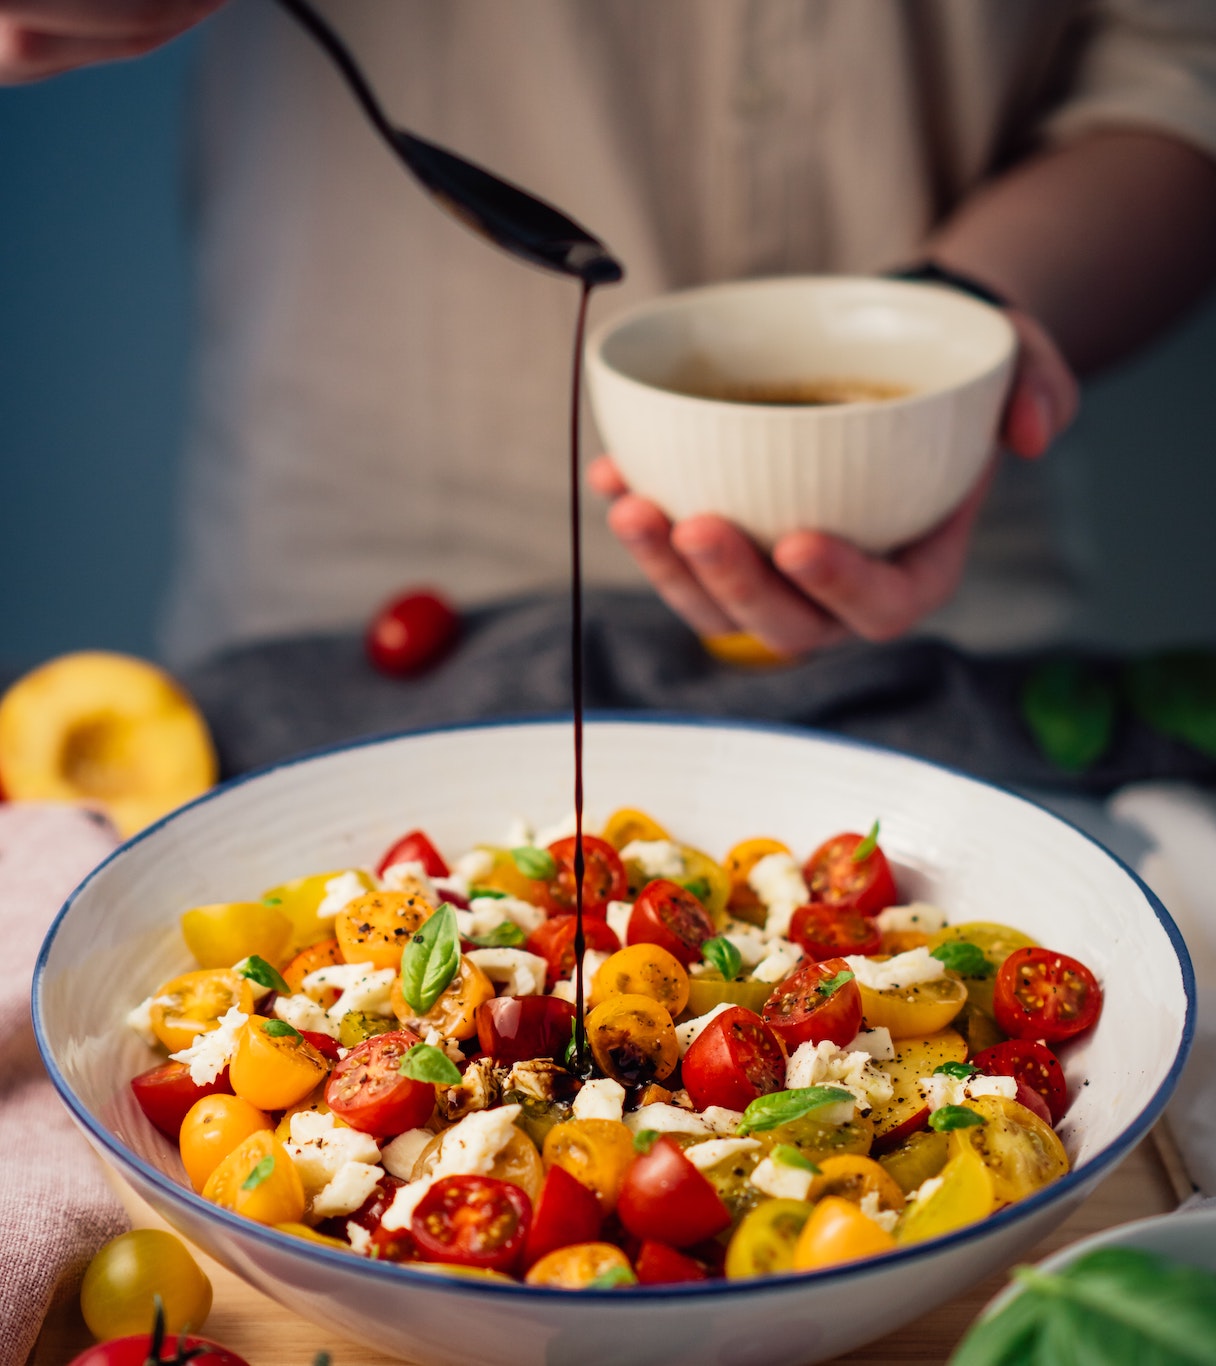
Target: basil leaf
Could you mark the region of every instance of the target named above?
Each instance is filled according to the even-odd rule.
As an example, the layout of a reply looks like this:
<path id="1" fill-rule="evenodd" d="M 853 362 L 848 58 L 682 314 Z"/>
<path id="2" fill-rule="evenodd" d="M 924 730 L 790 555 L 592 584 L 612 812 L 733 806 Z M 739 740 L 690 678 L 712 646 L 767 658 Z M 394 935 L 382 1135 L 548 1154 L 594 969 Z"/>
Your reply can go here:
<path id="1" fill-rule="evenodd" d="M 853 1093 L 841 1087 L 825 1086 L 814 1086 L 777 1092 L 758 1097 L 747 1106 L 737 1130 L 738 1136 L 744 1136 L 750 1132 L 768 1130 L 796 1120 L 823 1106 L 845 1101 L 854 1102 L 856 1098 Z"/>
<path id="2" fill-rule="evenodd" d="M 403 996 L 412 1009 L 420 1015 L 427 1014 L 457 974 L 460 962 L 460 940 L 454 910 L 444 901 L 411 938 L 403 953 L 400 978 Z"/>
<path id="3" fill-rule="evenodd" d="M 632 1285 L 637 1283 L 636 1277 L 630 1269 L 623 1266 L 617 1265 L 608 1268 L 588 1282 L 586 1288 L 593 1289 L 605 1289 L 623 1285 Z"/>
<path id="4" fill-rule="evenodd" d="M 806 1171 L 816 1175 L 821 1174 L 821 1168 L 803 1154 L 798 1148 L 788 1144 L 776 1144 L 769 1155 L 777 1163 Z"/>
<path id="5" fill-rule="evenodd" d="M 1174 650 L 1129 663 L 1123 674 L 1124 687 L 1133 710 L 1149 727 L 1210 757 L 1216 756 L 1216 653 L 1200 650 Z"/>
<path id="6" fill-rule="evenodd" d="M 494 888 L 478 886 L 474 886 L 469 889 L 469 900 L 488 898 L 489 899 L 504 899 L 509 895 L 504 891 Z"/>
<path id="7" fill-rule="evenodd" d="M 484 935 L 470 937 L 470 942 L 482 948 L 507 947 L 518 947 L 524 944 L 527 937 L 522 929 L 512 921 L 506 920 Z"/>
<path id="8" fill-rule="evenodd" d="M 723 936 L 716 936 L 703 941 L 701 948 L 704 961 L 721 973 L 724 980 L 731 981 L 738 977 L 742 969 L 742 957 L 737 947 Z"/>
<path id="9" fill-rule="evenodd" d="M 941 962 L 947 969 L 965 977 L 980 978 L 992 975 L 994 971 L 993 966 L 981 949 L 970 941 L 950 940 L 939 945 L 931 951 L 931 956 Z"/>
<path id="10" fill-rule="evenodd" d="M 517 868 L 528 878 L 541 881 L 548 881 L 555 877 L 557 872 L 557 863 L 548 850 L 539 849 L 532 846 L 521 846 L 511 850 L 511 856 Z"/>
<path id="11" fill-rule="evenodd" d="M 283 904 L 282 898 L 274 896 L 267 896 L 262 898 L 262 904 L 269 907 L 274 907 Z"/>
<path id="12" fill-rule="evenodd" d="M 1043 1305 L 1038 1294 L 1022 1293 L 1013 1298 L 999 1313 L 979 1321 L 967 1333 L 950 1359 L 949 1366 L 1037 1366 L 1041 1359 L 1037 1352 Z"/>
<path id="13" fill-rule="evenodd" d="M 659 1138 L 659 1131 L 652 1129 L 639 1130 L 634 1136 L 633 1143 L 635 1151 L 643 1154 L 649 1152 L 654 1143 Z"/>
<path id="14" fill-rule="evenodd" d="M 1114 685 L 1091 665 L 1071 658 L 1046 661 L 1034 669 L 1023 683 L 1020 698 L 1021 714 L 1040 752 L 1056 766 L 1067 771 L 1080 772 L 1092 766 L 1109 749 L 1115 725 L 1118 699 Z"/>
<path id="15" fill-rule="evenodd" d="M 863 863 L 871 856 L 877 847 L 880 824 L 876 819 L 870 830 L 864 839 L 856 846 L 851 855 L 851 861 L 855 864 Z"/>
<path id="16" fill-rule="evenodd" d="M 577 1060 L 578 1050 L 578 1037 L 577 1020 L 572 1018 L 570 1040 L 566 1047 L 562 1060 L 564 1065 L 568 1067 Z"/>
<path id="17" fill-rule="evenodd" d="M 235 970 L 242 976 L 280 994 L 287 995 L 292 994 L 289 986 L 279 972 L 269 963 L 258 955 L 250 955 L 236 965 Z"/>
<path id="18" fill-rule="evenodd" d="M 253 1190 L 269 1178 L 275 1167 L 275 1155 L 271 1153 L 265 1156 L 255 1165 L 241 1185 L 242 1190 Z"/>
<path id="19" fill-rule="evenodd" d="M 693 878 L 678 884 L 703 903 L 707 902 L 711 894 L 710 884 L 703 878 Z"/>
<path id="20" fill-rule="evenodd" d="M 460 1073 L 455 1064 L 442 1049 L 425 1043 L 418 1043 L 409 1049 L 402 1058 L 398 1068 L 399 1074 L 417 1080 L 444 1086 L 451 1086 L 460 1083 Z"/>
<path id="21" fill-rule="evenodd" d="M 937 1066 L 934 1070 L 933 1075 L 944 1074 L 956 1079 L 965 1081 L 978 1074 L 980 1070 L 968 1062 L 949 1061 Z"/>
<path id="22" fill-rule="evenodd" d="M 267 1020 L 263 1027 L 263 1033 L 270 1037 L 290 1037 L 301 1038 L 302 1036 L 296 1028 L 284 1020 L 274 1018 Z"/>
<path id="23" fill-rule="evenodd" d="M 947 1105 L 939 1108 L 930 1115 L 928 1123 L 931 1128 L 938 1132 L 947 1132 L 963 1128 L 980 1126 L 986 1123 L 985 1119 L 974 1110 L 966 1106 L 956 1105 Z"/>
<path id="24" fill-rule="evenodd" d="M 843 969 L 831 978 L 820 982 L 816 988 L 816 992 L 823 997 L 829 997 L 849 981 L 853 979 L 855 975 L 851 970 Z"/>

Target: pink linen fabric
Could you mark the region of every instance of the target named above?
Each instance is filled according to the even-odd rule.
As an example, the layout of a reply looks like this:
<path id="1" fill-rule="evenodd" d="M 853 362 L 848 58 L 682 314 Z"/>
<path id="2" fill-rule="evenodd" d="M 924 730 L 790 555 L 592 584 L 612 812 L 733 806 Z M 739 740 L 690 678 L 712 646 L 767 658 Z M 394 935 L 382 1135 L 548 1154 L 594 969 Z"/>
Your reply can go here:
<path id="1" fill-rule="evenodd" d="M 44 1072 L 35 1044 L 30 1013 L 30 990 L 34 964 L 45 934 L 66 896 L 119 842 L 109 826 L 90 813 L 68 806 L 0 802 L 0 1061 L 0 1366 L 24 1366 L 58 1293 L 72 1293 L 92 1255 L 104 1242 L 129 1226 L 122 1207 L 106 1181 L 101 1165 L 71 1120 Z"/>

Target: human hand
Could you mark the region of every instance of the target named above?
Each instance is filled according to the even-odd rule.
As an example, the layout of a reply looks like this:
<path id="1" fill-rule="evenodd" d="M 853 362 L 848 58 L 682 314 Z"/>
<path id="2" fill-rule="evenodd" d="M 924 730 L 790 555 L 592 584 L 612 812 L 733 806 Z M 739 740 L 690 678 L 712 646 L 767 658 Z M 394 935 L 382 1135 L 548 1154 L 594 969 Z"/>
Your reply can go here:
<path id="1" fill-rule="evenodd" d="M 177 37 L 220 7 L 224 0 L 0 0 L 0 84 L 17 84 L 37 80 L 91 64 L 139 56 Z"/>
<path id="2" fill-rule="evenodd" d="M 905 633 L 952 598 L 964 571 L 972 530 L 995 469 L 995 460 L 961 504 L 936 530 L 887 557 L 869 556 L 840 538 L 804 529 L 784 535 L 767 558 L 741 530 L 720 515 L 700 514 L 673 525 L 655 504 L 630 492 L 609 456 L 600 456 L 588 469 L 589 484 L 611 501 L 608 523 L 663 600 L 704 640 L 746 632 L 776 657 L 797 658 L 854 636 L 873 641 L 889 640 Z M 1076 379 L 1046 332 L 1026 314 L 1008 313 L 1021 343 L 1016 373 L 1001 425 L 1001 440 L 1018 455 L 1037 459 L 1072 420 L 1079 400 Z"/>

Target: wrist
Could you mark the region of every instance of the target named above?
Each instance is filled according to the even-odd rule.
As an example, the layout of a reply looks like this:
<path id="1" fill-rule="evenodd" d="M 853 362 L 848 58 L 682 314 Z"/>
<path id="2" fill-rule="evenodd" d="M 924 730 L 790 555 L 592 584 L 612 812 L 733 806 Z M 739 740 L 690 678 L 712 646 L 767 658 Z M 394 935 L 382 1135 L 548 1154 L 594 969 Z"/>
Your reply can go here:
<path id="1" fill-rule="evenodd" d="M 947 268 L 928 258 L 885 272 L 890 278 L 942 285 L 969 295 L 998 308 L 1007 309 L 1015 307 L 1009 299 L 988 285 L 972 276 Z"/>

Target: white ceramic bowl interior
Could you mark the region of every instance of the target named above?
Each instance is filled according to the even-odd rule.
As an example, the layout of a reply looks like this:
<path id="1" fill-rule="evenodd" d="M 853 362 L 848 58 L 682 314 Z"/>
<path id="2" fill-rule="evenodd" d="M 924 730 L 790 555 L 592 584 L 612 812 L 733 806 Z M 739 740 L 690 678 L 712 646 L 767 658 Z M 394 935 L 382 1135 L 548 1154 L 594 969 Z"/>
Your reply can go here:
<path id="1" fill-rule="evenodd" d="M 501 840 L 514 816 L 552 824 L 572 808 L 572 745 L 569 719 L 455 728 L 367 743 L 279 766 L 218 789 L 129 842 L 89 877 L 65 906 L 46 940 L 34 978 L 34 1025 L 48 1072 L 89 1140 L 153 1206 L 188 1237 L 267 1293 L 322 1326 L 433 1365 L 462 1362 L 527 1366 L 566 1361 L 767 1366 L 823 1360 L 893 1330 L 1022 1254 L 1062 1218 L 1149 1128 L 1174 1085 L 1192 1030 L 1193 980 L 1177 930 L 1154 897 L 1124 866 L 1067 823 L 1006 792 L 900 755 L 802 732 L 744 724 L 593 718 L 585 731 L 588 830 L 620 805 L 643 807 L 681 838 L 720 857 L 740 838 L 763 834 L 785 840 L 799 856 L 841 829 L 866 829 L 877 816 L 904 897 L 933 899 L 955 920 L 1004 920 L 1089 963 L 1105 986 L 1106 1006 L 1096 1031 L 1068 1052 L 1065 1065 L 1076 1099 L 1061 1129 L 1075 1169 L 1053 1186 L 983 1223 L 932 1244 L 816 1275 L 712 1285 L 577 1292 L 450 1280 L 305 1244 L 216 1209 L 186 1188 L 177 1153 L 145 1122 L 126 1082 L 157 1059 L 123 1024 L 126 1011 L 189 963 L 177 926 L 178 913 L 196 903 L 245 898 L 287 878 L 329 868 L 372 863 L 398 834 L 419 825 L 453 855 L 478 842 Z"/>
<path id="2" fill-rule="evenodd" d="M 998 310 L 948 288 L 868 277 L 789 277 L 726 283 L 673 294 L 645 303 L 597 327 L 588 342 L 588 388 L 599 433 L 632 488 L 653 500 L 675 520 L 708 511 L 731 518 L 765 546 L 799 527 L 833 532 L 876 554 L 906 543 L 938 524 L 974 484 L 992 450 L 1015 352 L 1013 329 Z M 902 398 L 824 406 L 757 404 L 693 396 L 673 390 L 691 374 L 748 383 L 859 380 L 908 390 Z"/>

